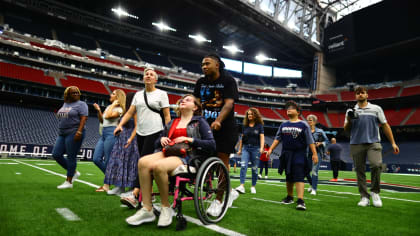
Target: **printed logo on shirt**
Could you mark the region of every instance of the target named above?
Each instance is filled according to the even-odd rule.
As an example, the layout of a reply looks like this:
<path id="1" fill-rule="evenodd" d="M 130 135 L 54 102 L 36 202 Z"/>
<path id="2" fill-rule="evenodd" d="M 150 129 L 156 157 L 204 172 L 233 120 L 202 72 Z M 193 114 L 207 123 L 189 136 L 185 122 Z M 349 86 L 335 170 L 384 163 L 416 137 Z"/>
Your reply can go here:
<path id="1" fill-rule="evenodd" d="M 282 129 L 282 133 L 286 135 L 290 135 L 295 139 L 297 138 L 302 131 L 302 128 L 294 127 L 283 127 Z"/>
<path id="2" fill-rule="evenodd" d="M 72 110 L 72 107 L 65 107 L 67 108 L 63 108 L 58 111 L 57 115 L 59 119 L 67 119 L 68 117 L 69 112 Z"/>

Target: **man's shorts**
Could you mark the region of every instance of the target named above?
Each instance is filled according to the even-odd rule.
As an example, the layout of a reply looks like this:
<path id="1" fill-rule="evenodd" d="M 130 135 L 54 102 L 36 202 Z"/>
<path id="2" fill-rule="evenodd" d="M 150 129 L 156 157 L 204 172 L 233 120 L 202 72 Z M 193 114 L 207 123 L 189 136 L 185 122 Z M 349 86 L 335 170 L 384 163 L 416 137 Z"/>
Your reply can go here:
<path id="1" fill-rule="evenodd" d="M 237 136 L 236 126 L 235 128 L 227 129 L 222 127 L 222 129 L 218 131 L 213 130 L 214 140 L 215 138 L 216 144 L 216 151 L 218 152 L 230 154 L 235 152 L 235 146 L 238 140 L 238 134 Z"/>

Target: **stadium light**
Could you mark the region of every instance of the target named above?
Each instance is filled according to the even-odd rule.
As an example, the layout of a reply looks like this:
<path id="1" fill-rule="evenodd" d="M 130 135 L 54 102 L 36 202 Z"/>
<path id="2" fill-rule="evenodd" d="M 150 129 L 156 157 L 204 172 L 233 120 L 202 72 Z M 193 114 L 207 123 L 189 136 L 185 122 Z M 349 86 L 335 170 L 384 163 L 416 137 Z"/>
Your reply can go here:
<path id="1" fill-rule="evenodd" d="M 260 62 L 269 61 L 276 61 L 278 60 L 274 58 L 270 58 L 261 53 L 259 54 L 254 58 L 258 59 L 256 60 Z"/>
<path id="2" fill-rule="evenodd" d="M 238 48 L 236 45 L 233 44 L 229 46 L 225 45 L 223 45 L 223 48 L 229 51 L 233 54 L 235 54 L 237 52 L 244 53 L 244 51 Z"/>
<path id="3" fill-rule="evenodd" d="M 202 42 L 206 42 L 211 43 L 211 40 L 209 40 L 205 38 L 200 34 L 196 34 L 198 35 L 189 35 L 189 38 L 195 39 L 196 41 L 200 43 Z"/>
<path id="4" fill-rule="evenodd" d="M 111 11 L 115 13 L 115 15 L 116 13 L 118 17 L 125 16 L 125 17 L 129 17 L 133 18 L 137 20 L 138 18 L 137 16 L 130 14 L 126 11 L 120 7 L 116 8 L 112 8 Z"/>
<path id="5" fill-rule="evenodd" d="M 175 32 L 177 31 L 176 29 L 172 28 L 164 23 L 162 22 L 159 23 L 153 22 L 152 25 L 157 27 L 158 29 L 162 31 L 166 30 L 167 32 L 167 30 Z"/>

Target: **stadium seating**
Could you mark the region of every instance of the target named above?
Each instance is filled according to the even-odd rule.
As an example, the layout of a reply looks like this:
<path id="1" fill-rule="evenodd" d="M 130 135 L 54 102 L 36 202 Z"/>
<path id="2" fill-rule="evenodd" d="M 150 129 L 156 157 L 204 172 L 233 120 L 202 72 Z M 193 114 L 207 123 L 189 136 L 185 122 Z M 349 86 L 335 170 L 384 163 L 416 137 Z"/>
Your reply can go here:
<path id="1" fill-rule="evenodd" d="M 176 104 L 176 103 L 181 97 L 180 95 L 170 94 L 168 94 L 169 102 L 171 104 Z"/>
<path id="2" fill-rule="evenodd" d="M 402 122 L 412 110 L 411 108 L 403 108 L 405 109 L 395 110 L 384 110 L 385 115 L 388 123 L 389 124 L 392 126 L 400 126 Z"/>
<path id="3" fill-rule="evenodd" d="M 42 24 L 38 22 L 36 22 L 22 15 L 16 16 L 8 13 L 5 18 L 5 23 L 9 24 L 11 28 L 12 28 L 22 33 L 26 33 L 47 39 L 51 39 L 52 38 L 52 34 L 51 29 L 47 24 Z"/>
<path id="4" fill-rule="evenodd" d="M 420 85 L 416 86 L 408 87 L 403 88 L 403 90 L 400 96 L 403 97 L 405 96 L 420 95 Z"/>
<path id="5" fill-rule="evenodd" d="M 44 145 L 54 145 L 58 132 L 58 120 L 53 112 L 51 111 L 22 107 L 0 104 L 0 122 L 2 125 L 2 129 L 0 129 L 0 142 L 9 143 L 31 144 Z M 99 127 L 99 122 L 97 117 L 89 117 L 86 124 L 86 136 L 82 146 L 86 148 L 94 148 L 99 137 L 98 129 Z"/>
<path id="6" fill-rule="evenodd" d="M 58 40 L 65 43 L 83 48 L 87 50 L 92 50 L 97 48 L 96 44 L 94 39 L 86 35 L 75 32 L 81 29 L 80 28 L 72 30 L 72 27 L 68 26 L 59 27 L 55 28 L 57 34 Z"/>
<path id="7" fill-rule="evenodd" d="M 327 113 L 328 117 L 332 126 L 332 127 L 337 128 L 342 128 L 344 126 L 345 114 L 346 113 Z"/>
<path id="8" fill-rule="evenodd" d="M 286 87 L 289 83 L 288 79 L 282 78 L 277 78 L 265 77 L 261 77 L 261 78 L 264 82 L 265 83 L 270 86 L 281 87 Z"/>
<path id="9" fill-rule="evenodd" d="M 109 94 L 108 90 L 105 88 L 104 84 L 98 81 L 91 80 L 67 75 L 66 78 L 68 79 L 61 78 L 60 80 L 63 87 L 74 86 L 76 86 L 83 91 L 86 91 L 94 93 L 103 94 Z"/>
<path id="10" fill-rule="evenodd" d="M 201 66 L 199 62 L 195 63 L 192 63 L 188 61 L 177 59 L 179 58 L 174 58 L 170 57 L 171 60 L 176 66 L 181 67 L 185 70 L 196 73 L 202 73 Z"/>
<path id="11" fill-rule="evenodd" d="M 340 92 L 341 98 L 341 100 L 344 101 L 354 101 L 355 99 L 355 95 L 354 91 L 342 91 Z"/>
<path id="12" fill-rule="evenodd" d="M 110 42 L 103 40 L 98 40 L 100 44 L 102 49 L 105 50 L 114 55 L 119 55 L 117 56 L 123 57 L 127 59 L 138 60 L 138 59 L 133 52 L 133 51 L 130 47 L 124 46 L 111 42 Z"/>
<path id="13" fill-rule="evenodd" d="M 257 108 L 260 112 L 263 117 L 266 118 L 275 120 L 279 120 L 282 118 L 278 116 L 272 109 L 268 108 L 261 107 L 257 107 Z"/>
<path id="14" fill-rule="evenodd" d="M 158 54 L 147 52 L 142 51 L 138 51 L 138 52 L 140 56 L 143 61 L 157 65 L 163 66 L 171 68 L 173 67 L 171 63 L 168 60 L 168 58 L 169 57 Z"/>
<path id="15" fill-rule="evenodd" d="M 236 115 L 244 116 L 246 111 L 249 109 L 249 106 L 241 104 L 235 104 L 235 106 L 234 111 L 238 114 Z"/>
<path id="16" fill-rule="evenodd" d="M 371 89 L 368 91 L 369 97 L 369 99 L 377 99 L 390 98 L 397 97 L 398 93 L 401 88 L 400 86 L 395 86 L 397 87 L 383 88 L 375 89 Z"/>
<path id="17" fill-rule="evenodd" d="M 22 80 L 38 83 L 56 86 L 56 85 L 55 81 L 53 77 L 45 76 L 43 71 L 41 70 L 36 69 L 28 67 L 2 62 L 0 62 L 0 75 L 5 77 Z"/>
<path id="18" fill-rule="evenodd" d="M 405 124 L 406 125 L 416 125 L 420 124 L 420 108 L 416 108 L 415 112 L 412 114 Z"/>
<path id="19" fill-rule="evenodd" d="M 338 101 L 338 97 L 337 94 L 319 94 L 315 96 L 317 97 L 316 98 L 323 101 L 330 102 L 336 102 Z"/>
<path id="20" fill-rule="evenodd" d="M 288 119 L 287 112 L 287 110 L 283 109 L 274 109 L 276 110 L 279 115 L 280 113 L 280 116 L 284 119 Z"/>

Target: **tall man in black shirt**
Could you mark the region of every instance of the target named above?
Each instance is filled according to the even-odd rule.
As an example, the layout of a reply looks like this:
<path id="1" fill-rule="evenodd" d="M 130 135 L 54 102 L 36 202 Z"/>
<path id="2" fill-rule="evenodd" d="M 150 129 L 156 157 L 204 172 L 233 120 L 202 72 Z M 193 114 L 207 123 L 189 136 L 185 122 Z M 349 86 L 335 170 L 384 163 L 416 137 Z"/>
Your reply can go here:
<path id="1" fill-rule="evenodd" d="M 227 167 L 229 164 L 229 154 L 235 152 L 234 147 L 237 141 L 237 131 L 234 116 L 234 104 L 238 99 L 238 89 L 235 79 L 224 70 L 224 63 L 218 55 L 214 54 L 211 54 L 204 57 L 202 61 L 202 69 L 204 76 L 197 81 L 194 91 L 194 95 L 199 98 L 203 107 L 204 116 L 212 129 L 216 143 L 217 155 Z M 217 200 L 213 202 L 208 211 L 209 214 L 216 216 L 220 213 L 222 206 L 222 196 L 218 196 Z M 238 197 L 238 193 L 233 189 L 230 194 L 228 205 L 230 207 L 233 201 Z"/>

